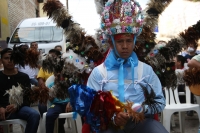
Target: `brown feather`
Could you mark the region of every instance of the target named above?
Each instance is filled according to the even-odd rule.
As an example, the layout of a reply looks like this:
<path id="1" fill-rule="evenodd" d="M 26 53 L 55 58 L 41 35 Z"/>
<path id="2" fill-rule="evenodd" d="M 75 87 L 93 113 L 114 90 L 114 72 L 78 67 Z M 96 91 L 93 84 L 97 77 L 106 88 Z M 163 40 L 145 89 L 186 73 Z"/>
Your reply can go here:
<path id="1" fill-rule="evenodd" d="M 53 12 L 58 9 L 63 7 L 63 4 L 58 0 L 48 0 L 45 4 L 44 2 L 43 11 L 47 13 L 47 16 L 51 17 Z"/>

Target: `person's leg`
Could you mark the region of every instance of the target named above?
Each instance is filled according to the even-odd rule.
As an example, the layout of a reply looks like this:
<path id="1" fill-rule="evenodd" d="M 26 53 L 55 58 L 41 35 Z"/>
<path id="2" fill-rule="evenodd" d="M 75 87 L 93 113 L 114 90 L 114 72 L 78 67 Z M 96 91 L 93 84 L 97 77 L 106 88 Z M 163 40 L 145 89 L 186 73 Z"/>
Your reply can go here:
<path id="1" fill-rule="evenodd" d="M 38 112 L 34 109 L 30 107 L 26 106 L 23 107 L 16 112 L 10 115 L 11 116 L 7 119 L 22 119 L 26 121 L 27 121 L 26 130 L 25 128 L 25 133 L 37 133 L 38 127 L 39 126 L 40 116 Z"/>
<path id="2" fill-rule="evenodd" d="M 66 118 L 62 118 L 58 119 L 58 132 L 61 133 L 65 133 L 64 125 L 66 120 Z M 60 105 L 62 110 L 61 114 L 62 113 L 65 113 L 67 103 L 62 103 L 64 104 Z"/>
<path id="3" fill-rule="evenodd" d="M 145 120 L 137 124 L 135 124 L 135 122 L 130 119 L 126 125 L 123 130 L 126 133 L 168 133 L 168 132 L 163 125 L 159 122 L 155 120 L 150 118 L 146 118 Z"/>
<path id="4" fill-rule="evenodd" d="M 30 78 L 30 83 L 33 85 L 38 86 L 38 80 L 34 78 L 32 78 L 31 80 Z"/>
<path id="5" fill-rule="evenodd" d="M 46 116 L 46 133 L 53 133 L 54 129 L 55 120 L 58 118 L 59 114 L 64 112 L 65 110 L 63 110 L 63 108 L 65 109 L 66 105 L 67 104 L 53 104 L 48 110 Z M 59 126 L 59 133 L 65 133 L 64 128 L 65 119 L 59 119 L 59 124 L 58 122 Z"/>
<path id="6" fill-rule="evenodd" d="M 40 113 L 40 116 L 43 117 L 43 113 L 47 112 L 47 105 L 46 105 L 39 103 L 38 105 L 38 109 Z"/>

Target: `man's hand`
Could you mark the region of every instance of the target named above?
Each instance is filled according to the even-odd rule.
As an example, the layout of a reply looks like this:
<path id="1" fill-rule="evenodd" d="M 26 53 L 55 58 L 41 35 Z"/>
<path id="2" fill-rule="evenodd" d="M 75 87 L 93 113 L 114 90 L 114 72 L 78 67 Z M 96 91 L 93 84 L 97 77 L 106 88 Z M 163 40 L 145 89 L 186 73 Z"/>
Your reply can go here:
<path id="1" fill-rule="evenodd" d="M 66 111 L 64 112 L 68 113 L 66 112 L 71 112 L 72 111 L 72 107 L 69 101 L 66 107 Z"/>
<path id="2" fill-rule="evenodd" d="M 9 104 L 11 105 L 6 106 L 6 113 L 12 113 L 16 111 L 18 109 L 16 108 L 15 108 L 14 104 Z"/>
<path id="3" fill-rule="evenodd" d="M 118 112 L 114 118 L 114 121 L 117 126 L 125 126 L 128 121 L 130 118 L 128 114 L 129 113 L 123 112 L 119 112 L 119 114 Z"/>
<path id="4" fill-rule="evenodd" d="M 5 117 L 6 109 L 2 107 L 0 109 L 0 121 L 3 120 L 5 120 Z"/>

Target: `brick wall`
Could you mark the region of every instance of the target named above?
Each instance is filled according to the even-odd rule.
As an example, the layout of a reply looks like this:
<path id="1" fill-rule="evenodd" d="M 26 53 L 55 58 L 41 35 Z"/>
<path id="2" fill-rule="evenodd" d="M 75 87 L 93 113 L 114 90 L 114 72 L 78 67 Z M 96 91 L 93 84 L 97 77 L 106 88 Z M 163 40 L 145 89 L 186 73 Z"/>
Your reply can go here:
<path id="1" fill-rule="evenodd" d="M 13 32 L 20 21 L 27 18 L 32 18 L 36 17 L 36 9 L 38 9 L 38 5 L 37 0 L 8 0 L 8 8 L 9 20 L 10 30 L 10 34 L 12 34 L 12 32 Z"/>

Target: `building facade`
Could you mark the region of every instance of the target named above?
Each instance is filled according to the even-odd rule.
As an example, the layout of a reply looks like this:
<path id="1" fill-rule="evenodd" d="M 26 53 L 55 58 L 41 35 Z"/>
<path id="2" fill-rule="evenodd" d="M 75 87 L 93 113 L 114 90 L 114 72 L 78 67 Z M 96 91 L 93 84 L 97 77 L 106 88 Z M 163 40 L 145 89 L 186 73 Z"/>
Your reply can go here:
<path id="1" fill-rule="evenodd" d="M 40 0 L 2 0 L 0 6 L 0 15 L 1 19 L 0 24 L 0 46 L 4 48 L 7 47 L 7 42 L 6 44 L 7 37 L 10 37 L 13 32 L 21 20 L 22 21 L 23 19 L 30 18 L 39 17 L 39 5 L 38 1 Z"/>

